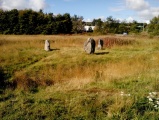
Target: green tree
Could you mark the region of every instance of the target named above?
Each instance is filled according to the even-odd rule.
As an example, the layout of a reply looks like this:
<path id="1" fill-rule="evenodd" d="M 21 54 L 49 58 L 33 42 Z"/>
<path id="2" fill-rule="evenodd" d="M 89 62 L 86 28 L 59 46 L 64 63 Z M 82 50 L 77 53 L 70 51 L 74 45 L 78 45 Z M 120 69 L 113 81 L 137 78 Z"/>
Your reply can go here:
<path id="1" fill-rule="evenodd" d="M 56 17 L 57 31 L 57 33 L 63 33 L 64 26 L 63 25 L 63 21 L 64 19 L 62 15 L 60 14 L 59 13 Z"/>
<path id="2" fill-rule="evenodd" d="M 11 19 L 10 15 L 10 11 L 3 11 L 3 9 L 0 13 L 0 24 L 1 32 L 4 34 L 10 34 L 11 32 L 11 27 L 13 27 L 9 25 L 11 25 L 10 19 L 11 21 L 10 17 Z"/>
<path id="3" fill-rule="evenodd" d="M 62 33 L 66 34 L 71 33 L 72 27 L 72 23 L 71 19 L 70 14 L 66 13 L 63 15 L 60 14 L 56 16 L 56 25 L 57 31 L 58 33 Z"/>
<path id="4" fill-rule="evenodd" d="M 130 25 L 130 33 L 139 33 L 140 31 L 140 26 L 137 21 L 134 20 Z"/>
<path id="5" fill-rule="evenodd" d="M 159 35 L 159 16 L 157 17 L 155 17 L 151 20 L 149 25 L 148 26 L 148 33 L 152 35 Z"/>
<path id="6" fill-rule="evenodd" d="M 37 32 L 34 34 L 42 34 L 44 30 L 44 28 L 45 28 L 47 23 L 47 19 L 45 19 L 45 16 L 42 10 L 40 10 L 37 15 L 37 26 L 35 30 Z"/>
<path id="7" fill-rule="evenodd" d="M 20 34 L 29 34 L 30 33 L 29 26 L 29 17 L 32 11 L 33 10 L 21 10 L 19 14 L 19 20 L 20 30 Z"/>
<path id="8" fill-rule="evenodd" d="M 124 21 L 120 23 L 119 26 L 118 32 L 119 34 L 123 34 L 124 32 L 127 33 L 128 33 L 128 28 L 129 28 L 128 24 Z"/>
<path id="9" fill-rule="evenodd" d="M 71 18 L 72 20 L 72 32 L 75 33 L 79 33 L 83 31 L 84 26 L 82 20 L 83 22 L 83 18 L 84 17 L 75 15 Z"/>
<path id="10" fill-rule="evenodd" d="M 107 17 L 105 24 L 106 33 L 117 33 L 118 31 L 119 25 L 119 21 L 114 19 L 112 16 L 108 16 L 110 17 Z"/>
<path id="11" fill-rule="evenodd" d="M 84 29 L 83 18 L 84 17 L 75 15 L 71 18 L 72 22 L 72 32 L 75 33 L 79 33 L 83 31 Z"/>
<path id="12" fill-rule="evenodd" d="M 28 33 L 31 34 L 36 34 L 37 33 L 36 30 L 38 22 L 37 18 L 38 14 L 37 12 L 33 11 L 31 11 L 29 17 L 29 22 L 28 29 L 29 29 Z"/>
<path id="13" fill-rule="evenodd" d="M 43 27 L 43 32 L 41 33 L 46 34 L 52 34 L 53 33 L 52 30 L 53 32 L 53 27 L 52 23 L 54 22 L 53 13 L 48 13 L 50 14 L 45 14 L 44 21 L 42 25 Z"/>
<path id="14" fill-rule="evenodd" d="M 103 23 L 103 22 L 100 18 L 98 19 L 93 19 L 92 24 L 93 26 L 97 26 L 101 28 Z"/>
<path id="15" fill-rule="evenodd" d="M 72 22 L 71 18 L 69 13 L 65 13 L 63 16 L 64 18 L 63 22 L 64 26 L 64 31 L 62 32 L 67 33 L 71 33 L 73 25 Z"/>
<path id="16" fill-rule="evenodd" d="M 65 33 L 63 34 L 71 33 L 72 29 L 72 21 L 70 15 L 71 14 L 65 13 L 64 15 L 60 15 L 54 16 L 53 13 L 44 14 L 42 10 L 41 10 L 38 12 L 34 11 L 30 9 L 22 10 L 12 9 L 14 10 L 6 11 L 0 10 L 0 33 L 3 34 L 52 34 Z"/>
<path id="17" fill-rule="evenodd" d="M 103 30 L 104 32 L 103 28 L 104 29 L 103 21 L 99 18 L 100 19 L 93 19 L 92 24 L 93 25 L 95 26 L 94 33 L 104 33 Z"/>
<path id="18" fill-rule="evenodd" d="M 8 20 L 7 19 L 8 23 L 7 22 L 8 26 L 7 30 L 8 34 L 18 34 L 19 32 L 19 23 L 18 25 L 19 21 L 19 13 L 17 9 L 12 9 L 14 10 L 8 11 L 7 12 L 8 18 L 7 16 Z"/>
<path id="19" fill-rule="evenodd" d="M 0 10 L 0 33 L 3 34 L 4 34 L 4 31 L 8 28 L 7 21 L 8 23 L 7 13 L 2 10 Z"/>

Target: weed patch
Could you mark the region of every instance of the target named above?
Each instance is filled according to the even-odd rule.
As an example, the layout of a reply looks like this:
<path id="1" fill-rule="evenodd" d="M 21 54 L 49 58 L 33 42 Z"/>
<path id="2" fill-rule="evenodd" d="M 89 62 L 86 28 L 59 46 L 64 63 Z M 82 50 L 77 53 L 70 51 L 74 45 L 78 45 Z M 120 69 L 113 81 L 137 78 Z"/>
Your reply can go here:
<path id="1" fill-rule="evenodd" d="M 121 46 L 126 45 L 131 45 L 135 43 L 136 41 L 133 39 L 117 38 L 113 37 L 105 37 L 107 38 L 103 38 L 104 43 L 104 47 L 109 48 L 113 47 L 115 45 Z"/>

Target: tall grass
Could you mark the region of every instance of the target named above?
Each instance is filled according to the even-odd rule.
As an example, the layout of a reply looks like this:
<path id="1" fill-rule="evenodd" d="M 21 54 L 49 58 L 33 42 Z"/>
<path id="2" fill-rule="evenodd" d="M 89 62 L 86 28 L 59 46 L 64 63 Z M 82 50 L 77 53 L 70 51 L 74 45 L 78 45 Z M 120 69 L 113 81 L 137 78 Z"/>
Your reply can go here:
<path id="1" fill-rule="evenodd" d="M 159 91 L 159 77 L 158 73 L 159 71 L 159 57 L 158 53 L 159 47 L 159 42 L 157 38 L 152 39 L 138 36 L 128 36 L 124 37 L 110 36 L 65 35 L 57 35 L 47 36 L 39 35 L 31 36 L 23 35 L 19 36 L 13 35 L 1 35 L 0 38 L 0 72 L 1 78 L 0 97 L 0 118 L 5 119 L 84 119 L 109 119 L 158 119 L 158 109 L 154 108 L 154 103 L 150 104 L 147 96 L 152 92 L 156 92 L 157 96 Z M 103 50 L 96 50 L 94 55 L 90 55 L 86 54 L 83 49 L 83 43 L 88 37 L 92 37 L 97 41 L 102 38 L 105 44 Z M 44 42 L 46 39 L 50 40 L 51 46 L 51 51 L 48 52 L 44 51 Z"/>

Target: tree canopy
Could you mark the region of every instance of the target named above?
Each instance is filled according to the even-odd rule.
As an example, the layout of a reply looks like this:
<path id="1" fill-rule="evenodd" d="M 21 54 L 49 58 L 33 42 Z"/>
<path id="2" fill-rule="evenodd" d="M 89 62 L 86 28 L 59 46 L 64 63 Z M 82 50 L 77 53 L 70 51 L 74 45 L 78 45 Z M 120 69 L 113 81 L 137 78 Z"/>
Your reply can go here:
<path id="1" fill-rule="evenodd" d="M 152 35 L 159 35 L 159 16 L 157 17 L 155 17 L 151 20 L 149 25 L 148 26 L 148 33 Z"/>
<path id="2" fill-rule="evenodd" d="M 149 34 L 155 35 L 159 35 L 159 16 L 155 17 L 151 20 L 149 26 L 145 23 L 139 23 L 136 21 L 134 21 L 130 23 L 124 21 L 120 21 L 116 19 L 111 16 L 108 17 L 104 20 L 99 19 L 95 19 L 91 22 L 84 22 L 82 16 L 79 16 L 75 15 L 71 17 L 69 13 L 55 15 L 52 13 L 43 13 L 43 11 L 42 10 L 36 11 L 30 10 L 32 9 L 20 10 L 14 9 L 9 11 L 5 11 L 0 9 L 0 34 L 62 34 L 79 33 L 84 32 L 84 27 L 85 25 L 90 26 L 95 26 L 94 30 L 91 29 L 88 31 L 101 34 L 114 34 L 133 33 L 137 34 L 145 30 L 147 30 Z"/>
<path id="3" fill-rule="evenodd" d="M 60 15 L 60 14 L 56 16 L 52 13 L 44 14 L 41 9 L 39 12 L 37 12 L 30 9 L 28 10 L 22 10 L 12 9 L 14 10 L 6 11 L 0 10 L 0 33 L 3 34 L 56 34 L 61 33 L 66 34 L 71 33 L 72 29 L 72 22 L 70 14 L 66 13 L 62 15 Z"/>

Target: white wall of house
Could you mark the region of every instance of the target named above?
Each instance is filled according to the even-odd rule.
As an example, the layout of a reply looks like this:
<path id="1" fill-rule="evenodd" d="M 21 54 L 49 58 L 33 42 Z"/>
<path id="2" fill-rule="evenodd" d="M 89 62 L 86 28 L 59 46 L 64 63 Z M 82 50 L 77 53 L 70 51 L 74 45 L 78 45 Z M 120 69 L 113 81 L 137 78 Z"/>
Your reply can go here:
<path id="1" fill-rule="evenodd" d="M 93 31 L 95 27 L 95 26 L 84 26 L 84 29 L 86 32 L 90 30 L 88 29 L 91 27 Z"/>

